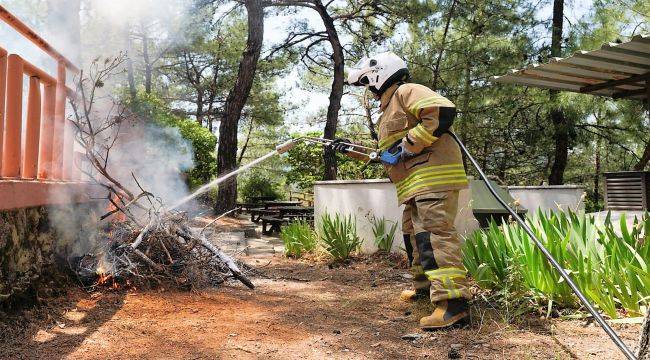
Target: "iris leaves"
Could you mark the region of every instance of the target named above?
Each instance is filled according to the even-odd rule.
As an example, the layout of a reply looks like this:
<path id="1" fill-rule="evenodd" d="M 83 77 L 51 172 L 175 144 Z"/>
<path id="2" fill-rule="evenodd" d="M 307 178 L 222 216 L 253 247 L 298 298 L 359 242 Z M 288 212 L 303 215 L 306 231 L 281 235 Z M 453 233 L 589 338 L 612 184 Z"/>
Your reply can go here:
<path id="1" fill-rule="evenodd" d="M 609 215 L 601 225 L 592 216 L 568 211 L 547 214 L 540 212 L 525 220 L 538 237 L 556 259 L 566 270 L 585 294 L 605 313 L 612 318 L 628 314 L 639 315 L 650 301 L 650 273 L 648 268 L 650 261 L 650 216 L 646 215 L 641 219 L 634 219 L 630 228 L 624 216 L 616 226 Z M 574 308 L 579 306 L 578 300 L 567 285 L 538 249 L 534 245 L 522 228 L 516 224 L 497 225 L 493 221 L 487 229 L 474 233 L 467 239 L 463 249 L 465 267 L 481 287 L 501 291 L 507 286 L 511 292 L 525 292 L 533 295 L 541 301 L 553 302 L 561 306 Z M 517 283 L 518 289 L 513 289 L 509 279 L 514 277 L 523 279 Z"/>

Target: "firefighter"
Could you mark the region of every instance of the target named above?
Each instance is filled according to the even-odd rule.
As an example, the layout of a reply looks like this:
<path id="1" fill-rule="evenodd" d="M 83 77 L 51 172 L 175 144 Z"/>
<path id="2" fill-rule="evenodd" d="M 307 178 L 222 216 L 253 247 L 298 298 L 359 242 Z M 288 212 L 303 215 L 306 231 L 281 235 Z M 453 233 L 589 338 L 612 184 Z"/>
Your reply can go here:
<path id="1" fill-rule="evenodd" d="M 455 104 L 425 86 L 406 82 L 410 74 L 405 61 L 391 51 L 362 59 L 350 72 L 345 83 L 356 86 L 364 86 L 371 91 L 380 102 L 381 116 L 378 123 L 379 149 L 384 150 L 400 145 L 403 149 L 400 161 L 394 165 L 385 165 L 390 178 L 396 187 L 399 203 L 405 205 L 403 216 L 403 236 L 413 278 L 414 289 L 402 292 L 400 299 L 407 301 L 430 298 L 434 306 L 434 313 L 419 320 L 422 329 L 431 330 L 469 323 L 469 311 L 468 300 L 471 298 L 461 257 L 461 241 L 454 226 L 454 220 L 457 214 L 459 190 L 469 187 L 459 147 L 448 133 L 456 115 Z M 330 145 L 336 150 L 346 154 L 350 150 L 345 139 L 337 139 Z"/>

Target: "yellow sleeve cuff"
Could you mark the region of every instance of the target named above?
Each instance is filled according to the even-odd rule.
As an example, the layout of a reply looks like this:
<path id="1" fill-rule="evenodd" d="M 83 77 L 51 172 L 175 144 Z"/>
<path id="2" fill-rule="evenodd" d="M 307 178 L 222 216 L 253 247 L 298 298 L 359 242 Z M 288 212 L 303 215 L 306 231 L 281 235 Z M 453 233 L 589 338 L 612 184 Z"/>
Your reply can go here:
<path id="1" fill-rule="evenodd" d="M 410 139 L 416 142 L 419 142 L 425 147 L 429 146 L 439 138 L 432 135 L 422 124 L 418 124 L 418 125 L 410 130 L 408 134 Z"/>

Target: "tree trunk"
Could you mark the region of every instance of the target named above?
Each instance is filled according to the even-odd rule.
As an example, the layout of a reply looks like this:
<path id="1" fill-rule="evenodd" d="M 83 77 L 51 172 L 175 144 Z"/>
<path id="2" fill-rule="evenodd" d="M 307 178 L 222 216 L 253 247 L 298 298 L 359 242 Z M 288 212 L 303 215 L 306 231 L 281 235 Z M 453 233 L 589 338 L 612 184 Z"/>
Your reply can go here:
<path id="1" fill-rule="evenodd" d="M 219 140 L 217 158 L 217 169 L 218 175 L 223 175 L 235 169 L 237 165 L 237 137 L 238 125 L 241 114 L 250 93 L 262 47 L 264 28 L 264 14 L 261 0 L 246 0 L 245 5 L 248 15 L 248 30 L 247 45 L 240 62 L 237 78 L 233 88 L 227 97 L 219 129 Z M 223 213 L 232 209 L 236 206 L 237 190 L 236 176 L 232 181 L 228 181 L 219 187 L 217 202 L 215 206 L 216 213 Z"/>
<path id="2" fill-rule="evenodd" d="M 644 153 L 641 158 L 634 168 L 637 171 L 643 171 L 647 165 L 650 161 L 650 142 L 646 142 Z M 645 103 L 646 113 L 650 121 L 650 82 L 646 81 L 647 99 Z"/>
<path id="3" fill-rule="evenodd" d="M 240 152 L 240 154 L 237 163 L 238 167 L 240 165 L 243 159 L 249 144 L 253 128 L 254 128 L 254 120 L 255 119 L 251 118 L 248 129 L 247 135 L 244 143 Z"/>
<path id="4" fill-rule="evenodd" d="M 563 110 L 558 103 L 558 96 L 557 91 L 551 91 L 550 96 L 550 102 L 553 107 L 550 112 L 550 116 L 554 131 L 555 146 L 553 162 L 549 176 L 549 185 L 562 185 L 564 180 L 564 174 L 567 164 L 569 144 L 569 125 Z M 552 26 L 551 57 L 560 57 L 562 54 L 562 43 L 564 8 L 564 0 L 554 0 Z"/>
<path id="5" fill-rule="evenodd" d="M 198 123 L 202 126 L 203 126 L 204 113 L 203 109 L 204 105 L 204 95 L 203 91 L 198 90 L 200 91 L 197 91 L 196 106 L 197 107 L 196 114 L 196 118 Z"/>
<path id="6" fill-rule="evenodd" d="M 132 101 L 135 101 L 137 97 L 137 90 L 135 80 L 133 60 L 132 41 L 131 37 L 130 26 L 127 26 L 125 32 L 125 38 L 127 50 L 127 58 L 126 62 L 127 68 L 127 76 L 129 87 L 129 93 Z"/>
<path id="7" fill-rule="evenodd" d="M 152 66 L 149 53 L 149 39 L 146 28 L 143 24 L 142 29 L 142 37 L 143 57 L 145 68 L 145 93 L 150 94 L 152 90 Z"/>
<path id="8" fill-rule="evenodd" d="M 322 4 L 321 0 L 313 2 L 322 20 L 333 52 L 332 57 L 333 61 L 334 77 L 330 94 L 325 128 L 324 131 L 324 139 L 335 139 L 338 125 L 338 114 L 341 107 L 341 100 L 343 95 L 344 77 L 344 54 L 333 19 L 327 11 L 327 7 Z M 325 147 L 324 152 L 324 180 L 335 180 L 337 176 L 337 162 L 335 153 L 330 147 Z"/>
<path id="9" fill-rule="evenodd" d="M 594 185 L 593 192 L 594 204 L 598 204 L 600 197 L 600 183 L 601 161 L 601 137 L 598 137 L 596 141 L 595 167 Z M 599 118 L 596 120 L 599 122 Z"/>
<path id="10" fill-rule="evenodd" d="M 634 169 L 637 171 L 643 171 L 647 165 L 650 161 L 650 143 L 646 143 L 644 153 L 639 161 L 635 166 Z"/>
<path id="11" fill-rule="evenodd" d="M 549 178 L 549 185 L 562 185 L 564 182 L 564 174 L 567 164 L 568 157 L 569 139 L 568 122 L 562 109 L 558 107 L 551 110 L 550 116 L 554 127 L 555 148 L 553 162 Z M 557 94 L 552 94 L 551 99 L 554 99 L 551 101 L 557 101 Z"/>

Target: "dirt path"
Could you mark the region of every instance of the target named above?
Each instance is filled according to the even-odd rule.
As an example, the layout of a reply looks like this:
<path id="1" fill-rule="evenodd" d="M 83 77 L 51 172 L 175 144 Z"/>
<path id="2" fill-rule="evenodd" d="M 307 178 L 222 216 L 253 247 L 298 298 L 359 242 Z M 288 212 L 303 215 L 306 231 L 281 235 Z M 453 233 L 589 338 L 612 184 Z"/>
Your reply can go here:
<path id="1" fill-rule="evenodd" d="M 447 359 L 452 346 L 465 359 L 623 359 L 600 329 L 583 321 L 553 321 L 539 320 L 531 316 L 521 319 L 517 325 L 504 324 L 498 313 L 474 306 L 474 325 L 467 329 L 422 334 L 417 327 L 418 319 L 429 311 L 426 304 L 409 305 L 396 300 L 400 290 L 408 287 L 408 280 L 403 277 L 405 270 L 396 268 L 386 259 L 360 259 L 345 267 L 331 268 L 327 265 L 284 259 L 280 254 L 246 258 L 253 265 L 261 267 L 265 275 L 253 278 L 258 288 L 253 292 L 235 283 L 200 293 L 186 293 L 171 290 L 88 293 L 74 289 L 67 298 L 54 299 L 40 313 L 41 318 L 25 323 L 23 331 L 8 337 L 0 336 L 0 359 L 335 359 Z M 640 326 L 616 327 L 628 344 L 634 346 Z M 415 340 L 402 340 L 404 334 L 415 334 Z"/>

